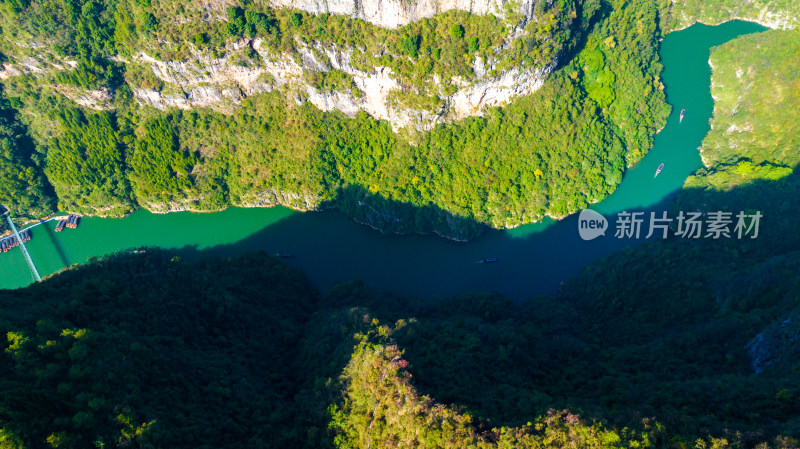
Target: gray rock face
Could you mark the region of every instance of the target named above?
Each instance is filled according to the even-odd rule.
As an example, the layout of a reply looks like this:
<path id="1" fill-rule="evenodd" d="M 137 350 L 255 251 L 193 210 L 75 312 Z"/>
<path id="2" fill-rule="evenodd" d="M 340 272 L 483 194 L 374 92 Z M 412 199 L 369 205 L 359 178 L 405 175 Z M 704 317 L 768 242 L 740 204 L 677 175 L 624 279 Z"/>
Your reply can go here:
<path id="1" fill-rule="evenodd" d="M 756 374 L 773 367 L 796 363 L 800 357 L 800 310 L 795 312 L 771 325 L 758 334 L 747 344 L 746 349 L 752 361 L 752 368 Z"/>
<path id="2" fill-rule="evenodd" d="M 489 56 L 487 61 L 477 56 L 473 63 L 475 78 L 470 82 L 461 79 L 443 80 L 432 77 L 425 92 L 419 94 L 440 98 L 435 110 L 411 109 L 392 100 L 395 94 L 414 87 L 408 86 L 388 67 L 375 66 L 365 70 L 354 68 L 351 64 L 352 49 L 297 40 L 295 47 L 300 56 L 276 52 L 266 47 L 261 39 L 241 39 L 226 46 L 221 57 L 213 57 L 210 52 L 195 50 L 186 60 L 162 61 L 143 53 L 133 57 L 133 62 L 147 67 L 164 83 L 164 88 L 157 90 L 131 85 L 136 100 L 141 104 L 164 110 L 171 108 L 188 109 L 208 106 L 229 114 L 245 97 L 278 89 L 297 102 L 310 102 L 323 111 L 338 110 L 351 117 L 363 110 L 378 120 L 387 120 L 395 131 L 405 128 L 420 131 L 431 130 L 435 125 L 482 114 L 487 107 L 503 105 L 520 96 L 531 94 L 541 87 L 556 65 L 556 61 L 537 67 L 527 67 L 522 64 L 499 71 L 496 58 Z M 534 6 L 543 0 L 317 0 L 274 0 L 272 6 L 297 8 L 313 13 L 338 13 L 365 20 L 384 27 L 395 27 L 452 10 L 462 10 L 475 14 L 504 16 L 510 13 L 520 14 L 525 18 L 509 31 L 501 48 L 525 36 L 524 25 L 534 16 Z M 0 67 L 0 79 L 23 75 L 39 76 L 53 69 L 61 70 L 75 65 L 74 61 L 65 61 L 60 65 L 29 58 Z M 351 91 L 320 91 L 305 80 L 309 72 L 324 72 L 336 69 L 351 76 L 355 88 Z M 113 107 L 111 95 L 106 92 L 62 89 L 64 95 L 83 106 L 95 109 L 108 109 Z M 446 96 L 444 87 L 449 83 L 459 88 L 453 93 Z M 115 61 L 126 63 L 130 62 L 116 56 Z"/>
<path id="3" fill-rule="evenodd" d="M 364 20 L 379 26 L 390 28 L 399 27 L 415 21 L 452 10 L 460 10 L 480 15 L 493 14 L 497 16 L 503 16 L 508 9 L 531 18 L 536 0 L 528 0 L 513 1 L 507 0 L 332 0 L 272 0 L 271 4 L 275 7 L 291 7 L 317 14 L 326 12 L 347 15 Z"/>
<path id="4" fill-rule="evenodd" d="M 319 210 L 321 205 L 319 198 L 312 196 L 308 196 L 286 191 L 282 191 L 274 188 L 271 188 L 264 191 L 255 193 L 249 193 L 241 197 L 239 207 L 270 207 L 280 205 L 290 207 L 295 210 L 304 211 Z"/>
<path id="5" fill-rule="evenodd" d="M 289 55 L 276 53 L 263 46 L 260 38 L 252 41 L 242 40 L 230 47 L 228 55 L 216 59 L 197 51 L 192 58 L 182 61 L 160 61 L 144 54 L 137 56 L 137 62 L 150 65 L 155 75 L 171 88 L 163 91 L 134 88 L 135 97 L 139 102 L 159 109 L 205 107 L 228 109 L 238 103 L 243 97 L 280 88 L 299 101 L 308 101 L 323 111 L 338 110 L 351 117 L 363 110 L 376 118 L 389 121 L 394 129 L 411 128 L 422 131 L 431 129 L 438 123 L 453 121 L 482 113 L 486 107 L 502 105 L 519 96 L 531 94 L 541 87 L 556 63 L 540 68 L 515 67 L 492 77 L 487 76 L 492 67 L 477 57 L 474 63 L 478 79 L 471 84 L 463 83 L 462 87 L 450 96 L 439 95 L 444 105 L 438 110 L 415 110 L 392 104 L 388 96 L 402 87 L 389 68 L 376 66 L 368 72 L 354 68 L 350 63 L 351 50 L 317 45 L 312 47 L 298 41 L 300 63 Z M 332 69 L 341 70 L 350 75 L 360 95 L 354 96 L 352 92 L 323 92 L 306 83 L 303 71 L 327 71 Z M 250 46 L 258 52 L 259 60 L 247 65 L 237 64 L 233 61 L 241 56 L 236 51 Z"/>

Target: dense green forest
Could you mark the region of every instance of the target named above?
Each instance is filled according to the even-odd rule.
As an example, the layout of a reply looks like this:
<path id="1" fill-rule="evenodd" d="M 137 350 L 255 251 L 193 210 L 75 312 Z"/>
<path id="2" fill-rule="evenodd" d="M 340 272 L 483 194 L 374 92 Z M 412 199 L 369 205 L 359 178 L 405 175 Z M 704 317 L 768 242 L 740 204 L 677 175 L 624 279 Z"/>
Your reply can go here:
<path id="1" fill-rule="evenodd" d="M 775 98 L 782 123 L 796 123 L 792 69 L 773 64 L 796 54 L 796 32 L 773 32 L 722 46 L 713 53 L 716 104 L 714 129 L 702 144 L 709 168 L 697 173 L 678 196 L 675 207 L 684 210 L 751 210 L 756 204 L 764 216 L 758 239 L 726 240 L 668 238 L 608 256 L 565 284 L 558 295 L 537 297 L 520 304 L 494 294 L 475 294 L 443 299 L 415 299 L 373 289 L 359 282 L 343 283 L 318 293 L 301 274 L 264 254 L 249 254 L 222 261 L 210 259 L 183 260 L 161 251 L 117 255 L 67 270 L 26 289 L 0 292 L 0 334 L 6 335 L 0 357 L 0 448 L 166 447 L 368 447 L 731 448 L 796 449 L 800 435 L 800 354 L 795 343 L 800 336 L 800 242 L 795 223 L 800 200 L 800 177 L 793 171 L 800 160 L 787 125 L 780 134 L 770 125 L 777 113 L 755 99 L 760 87 L 743 93 L 738 83 L 764 82 L 786 96 Z M 252 115 L 234 115 L 263 136 L 296 144 L 294 153 L 260 152 L 228 137 L 226 115 L 193 111 L 156 114 L 139 123 L 130 115 L 88 114 L 64 108 L 59 127 L 82 121 L 97 128 L 96 140 L 84 141 L 62 130 L 51 137 L 67 157 L 77 153 L 75 173 L 89 165 L 119 167 L 160 183 L 131 185 L 120 197 L 181 199 L 180 194 L 197 191 L 224 199 L 251 191 L 244 182 L 277 182 L 283 165 L 306 161 L 305 169 L 320 167 L 371 187 L 372 179 L 351 162 L 369 157 L 378 166 L 383 142 L 401 142 L 391 130 L 364 115 L 350 121 L 329 113 L 321 123 L 310 105 L 285 109 L 274 94 L 253 100 Z M 780 176 L 718 177 L 733 164 L 741 175 L 742 158 L 761 166 L 785 167 Z M 586 75 L 600 60 L 591 39 L 570 72 L 603 84 L 603 77 Z M 477 131 L 504 126 L 514 106 L 474 121 Z M 327 176 L 307 187 L 301 174 L 281 181 L 334 197 Z M 379 191 L 342 189 L 345 202 L 373 196 Z M 258 157 L 273 158 L 248 173 L 242 161 Z M 48 165 L 33 148 L 27 155 L 31 169 Z M 329 150 L 318 153 L 299 143 L 313 137 Z M 259 118 L 274 114 L 293 126 L 275 127 Z M 322 139 L 311 125 L 324 123 L 335 138 Z M 731 122 L 750 129 L 744 136 L 728 132 Z M 424 141 L 404 151 L 430 151 L 431 143 Z M 738 45 L 759 48 L 733 59 Z M 370 129 L 376 139 L 360 140 L 357 129 Z M 42 96 L 41 105 L 59 104 L 54 96 Z"/>
<path id="2" fill-rule="evenodd" d="M 40 284 L 36 292 L 3 293 L 3 333 L 8 339 L 3 354 L 0 405 L 2 425 L 1 447 L 113 447 L 131 445 L 138 447 L 282 447 L 291 434 L 292 410 L 289 406 L 296 388 L 293 362 L 285 356 L 298 349 L 303 327 L 317 295 L 302 275 L 265 257 L 246 257 L 234 263 L 215 262 L 188 264 L 160 256 L 127 258 L 89 268 L 93 273 L 65 273 L 62 279 L 73 278 L 64 285 Z M 34 305 L 30 315 L 13 306 Z M 50 304 L 32 298 L 54 298 Z M 244 286 L 243 279 L 254 281 Z"/>
<path id="3" fill-rule="evenodd" d="M 279 90 L 246 98 L 231 114 L 208 109 L 161 111 L 135 104 L 131 89 L 162 84 L 139 66 L 110 59 L 116 54 L 131 57 L 169 31 L 163 4 L 81 3 L 65 7 L 58 1 L 35 1 L 5 10 L 6 50 L 20 60 L 27 50 L 19 50 L 14 40 L 47 35 L 54 51 L 77 59 L 76 69 L 6 79 L 8 96 L 20 104 L 20 115 L 41 151 L 50 154 L 45 172 L 62 209 L 110 216 L 138 206 L 154 210 L 216 210 L 231 205 L 286 205 L 297 208 L 338 207 L 355 218 L 370 215 L 353 204 L 397 218 L 380 224 L 387 231 L 430 231 L 465 239 L 480 231 L 479 227 L 464 229 L 446 223 L 474 221 L 496 227 L 516 225 L 571 213 L 610 194 L 620 182 L 625 169 L 644 157 L 667 114 L 657 52 L 660 35 L 658 6 L 649 0 L 569 1 L 537 4 L 537 19 L 525 25 L 530 38 L 505 47 L 495 71 L 521 64 L 541 66 L 558 57 L 562 62 L 538 92 L 477 116 L 411 136 L 393 133 L 389 125 L 362 114 L 350 119 L 339 112 L 323 113 L 307 103 L 298 106 Z M 285 42 L 274 48 L 291 52 L 286 42 L 301 36 L 322 42 L 335 36 L 337 45 L 376 45 L 388 41 L 393 52 L 408 53 L 407 57 L 387 56 L 393 71 L 425 93 L 432 75 L 442 79 L 469 79 L 466 58 L 448 53 L 463 47 L 474 53 L 494 49 L 482 39 L 497 40 L 509 26 L 498 19 L 452 12 L 390 31 L 338 16 L 316 16 L 244 5 L 227 9 L 226 30 L 220 38 L 211 32 L 197 36 L 190 24 L 169 39 L 213 49 L 243 33 Z M 113 93 L 109 111 L 64 113 L 72 108 L 64 97 L 69 84 L 85 88 L 104 88 Z M 437 215 L 405 222 L 400 210 L 385 209 L 391 203 L 440 211 Z M 351 89 L 351 84 L 329 72 L 311 79 L 312 84 Z M 153 32 L 140 29 L 142 16 L 155 21 Z M 378 63 L 369 57 L 352 63 L 369 67 Z M 102 135 L 80 136 L 97 126 L 103 127 Z M 511 13 L 505 20 L 520 20 Z"/>
<path id="4" fill-rule="evenodd" d="M 130 159 L 132 183 L 140 202 L 145 203 L 152 198 L 161 202 L 170 202 L 175 195 L 184 196 L 193 189 L 193 182 L 189 176 L 190 172 L 196 164 L 196 158 L 179 148 L 177 135 L 166 118 L 160 118 L 146 122 L 143 126 L 144 130 L 143 138 L 136 142 L 136 146 Z"/>
<path id="5" fill-rule="evenodd" d="M 27 134 L 24 126 L 20 124 L 17 115 L 17 111 L 12 103 L 5 99 L 0 98 L 0 143 L 0 187 L 0 203 L 10 208 L 13 213 L 22 213 L 34 216 L 42 216 L 50 213 L 53 209 L 52 195 L 42 175 L 40 165 L 36 163 L 42 159 L 42 155 L 36 151 L 33 141 Z"/>
<path id="6" fill-rule="evenodd" d="M 688 186 L 708 186 L 718 189 L 725 189 L 762 179 L 775 180 L 789 175 L 800 160 L 797 149 L 800 145 L 800 113 L 796 107 L 800 102 L 800 92 L 794 85 L 798 77 L 796 62 L 800 60 L 800 32 L 775 30 L 755 35 L 742 37 L 714 49 L 711 56 L 713 68 L 712 90 L 715 100 L 715 110 L 710 133 L 704 140 L 701 153 L 707 168 L 688 180 Z M 769 95 L 769 101 L 764 101 L 764 95 Z"/>
<path id="7" fill-rule="evenodd" d="M 45 174 L 56 190 L 59 200 L 59 210 L 89 211 L 109 209 L 113 213 L 123 213 L 131 208 L 130 189 L 125 172 L 123 149 L 118 140 L 113 116 L 104 112 L 86 114 L 77 109 L 60 110 L 58 117 L 61 130 L 47 154 Z"/>

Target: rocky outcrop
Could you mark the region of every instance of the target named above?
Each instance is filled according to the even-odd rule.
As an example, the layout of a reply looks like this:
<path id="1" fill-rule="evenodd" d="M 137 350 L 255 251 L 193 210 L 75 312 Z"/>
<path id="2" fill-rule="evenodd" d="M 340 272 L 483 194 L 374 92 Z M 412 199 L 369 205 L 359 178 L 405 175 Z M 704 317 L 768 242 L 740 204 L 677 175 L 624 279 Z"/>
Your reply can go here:
<path id="1" fill-rule="evenodd" d="M 537 69 L 514 68 L 496 77 L 486 79 L 466 88 L 461 89 L 447 99 L 449 106 L 449 119 L 456 120 L 473 115 L 478 115 L 485 107 L 497 106 L 507 103 L 516 97 L 530 94 L 539 89 L 552 71 L 555 64 Z"/>
<path id="2" fill-rule="evenodd" d="M 143 53 L 136 58 L 136 62 L 149 66 L 157 77 L 171 87 L 161 91 L 133 87 L 134 95 L 139 102 L 162 110 L 172 107 L 187 109 L 195 107 L 218 107 L 225 109 L 236 104 L 245 96 L 272 90 L 272 83 L 267 79 L 271 77 L 286 82 L 291 78 L 301 75 L 302 71 L 295 65 L 272 64 L 268 61 L 258 67 L 252 67 L 256 63 L 241 55 L 240 49 L 250 44 L 250 41 L 239 41 L 229 47 L 230 55 L 223 58 L 214 58 L 201 52 L 195 52 L 190 60 L 182 61 L 159 61 Z"/>
<path id="3" fill-rule="evenodd" d="M 35 76 L 42 75 L 50 71 L 57 70 L 64 70 L 77 67 L 77 62 L 72 60 L 64 60 L 57 62 L 48 61 L 38 57 L 25 56 L 20 58 L 13 63 L 5 62 L 0 67 L 0 79 L 3 80 L 16 76 L 24 75 Z"/>
<path id="4" fill-rule="evenodd" d="M 320 199 L 313 196 L 307 196 L 292 192 L 284 191 L 273 188 L 257 193 L 249 192 L 241 197 L 237 205 L 241 207 L 271 207 L 279 205 L 289 207 L 295 210 L 304 211 L 309 211 L 321 209 Z"/>
<path id="5" fill-rule="evenodd" d="M 377 0 L 373 1 L 353 0 L 272 0 L 271 4 L 275 7 L 289 7 L 303 10 L 310 13 L 331 13 L 347 15 L 384 27 L 391 28 L 399 27 L 415 21 L 452 10 L 459 10 L 481 15 L 492 14 L 498 16 L 504 16 L 507 10 L 522 14 L 528 17 L 532 17 L 536 0 L 521 0 L 517 1 L 505 0 Z"/>
<path id="6" fill-rule="evenodd" d="M 55 85 L 54 88 L 60 93 L 73 101 L 79 105 L 90 109 L 99 110 L 108 110 L 113 108 L 113 95 L 111 91 L 106 88 L 95 90 L 88 90 L 66 85 Z"/>
<path id="7" fill-rule="evenodd" d="M 800 25 L 800 18 L 788 11 L 770 11 L 765 7 L 753 20 L 767 27 L 774 29 L 782 29 L 786 30 L 796 28 Z"/>
<path id="8" fill-rule="evenodd" d="M 191 109 L 195 107 L 217 107 L 228 110 L 230 106 L 239 102 L 242 98 L 240 90 L 236 88 L 223 88 L 215 86 L 200 86 L 186 90 L 172 93 L 164 93 L 152 90 L 136 88 L 132 89 L 138 102 L 163 110 L 170 108 Z"/>
<path id="9" fill-rule="evenodd" d="M 796 311 L 777 322 L 769 326 L 757 335 L 747 344 L 746 349 L 752 361 L 752 368 L 757 375 L 766 369 L 794 364 L 800 359 L 800 311 Z"/>
<path id="10" fill-rule="evenodd" d="M 261 39 L 241 39 L 220 49 L 223 56 L 213 57 L 217 52 L 193 50 L 189 58 L 177 61 L 159 60 L 143 52 L 127 61 L 119 57 L 112 58 L 119 63 L 131 63 L 149 70 L 164 84 L 162 88 L 130 85 L 138 103 L 160 109 L 210 107 L 229 114 L 247 96 L 279 89 L 298 102 L 308 101 L 323 111 L 338 110 L 351 117 L 362 110 L 379 120 L 387 120 L 395 130 L 407 128 L 423 131 L 431 129 L 437 124 L 482 114 L 486 107 L 503 105 L 516 97 L 534 92 L 541 86 L 555 65 L 555 61 L 543 67 L 527 67 L 521 65 L 499 71 L 495 60 L 476 57 L 473 66 L 475 76 L 471 83 L 463 80 L 440 80 L 432 76 L 421 93 L 387 67 L 354 68 L 350 61 L 354 49 L 295 40 L 295 54 L 281 53 L 266 47 Z M 395 27 L 451 10 L 467 11 L 474 14 L 521 15 L 522 20 L 510 29 L 503 43 L 494 53 L 525 35 L 524 27 L 534 16 L 534 6 L 542 0 L 380 0 L 372 1 L 350 0 L 274 0 L 272 6 L 297 8 L 313 13 L 338 13 L 365 20 L 384 27 Z M 0 79 L 22 75 L 36 76 L 76 66 L 74 61 L 47 62 L 48 58 L 26 57 L 0 68 Z M 343 91 L 322 91 L 305 80 L 310 72 L 324 72 L 338 69 L 351 76 L 354 88 Z M 113 107 L 109 91 L 82 91 L 64 88 L 60 92 L 81 106 L 101 110 Z M 398 98 L 408 98 L 408 94 L 438 97 L 437 107 L 428 110 L 405 107 Z M 459 89 L 450 95 L 445 95 L 445 83 Z M 224 20 L 221 7 L 219 15 L 205 20 Z"/>
<path id="11" fill-rule="evenodd" d="M 2 65 L 2 68 L 0 68 L 0 79 L 4 80 L 12 77 L 22 75 L 23 72 L 15 67 L 14 65 L 6 63 Z"/>
<path id="12" fill-rule="evenodd" d="M 458 120 L 469 116 L 480 115 L 486 107 L 502 105 L 518 96 L 530 94 L 542 86 L 555 64 L 540 68 L 515 67 L 493 77 L 487 76 L 495 67 L 476 58 L 475 71 L 478 78 L 473 84 L 466 84 L 450 96 L 440 95 L 442 106 L 437 110 L 414 110 L 391 103 L 390 93 L 403 89 L 390 68 L 377 66 L 368 72 L 354 68 L 350 63 L 352 50 L 318 45 L 312 46 L 297 42 L 299 57 L 295 58 L 287 54 L 277 54 L 265 47 L 260 39 L 240 41 L 229 47 L 227 55 L 221 58 L 213 58 L 204 52 L 195 52 L 191 58 L 183 61 L 160 61 L 143 54 L 137 57 L 137 62 L 149 65 L 155 75 L 170 87 L 161 91 L 133 87 L 136 99 L 141 103 L 161 109 L 175 108 L 210 107 L 228 110 L 246 96 L 281 88 L 299 102 L 307 101 L 324 111 L 338 110 L 351 117 L 363 110 L 376 118 L 389 121 L 394 129 L 409 128 L 426 131 L 441 122 Z M 304 75 L 305 71 L 328 71 L 333 69 L 342 71 L 351 76 L 359 95 L 349 92 L 323 92 L 305 82 Z M 244 48 L 252 48 L 258 57 L 244 57 Z"/>

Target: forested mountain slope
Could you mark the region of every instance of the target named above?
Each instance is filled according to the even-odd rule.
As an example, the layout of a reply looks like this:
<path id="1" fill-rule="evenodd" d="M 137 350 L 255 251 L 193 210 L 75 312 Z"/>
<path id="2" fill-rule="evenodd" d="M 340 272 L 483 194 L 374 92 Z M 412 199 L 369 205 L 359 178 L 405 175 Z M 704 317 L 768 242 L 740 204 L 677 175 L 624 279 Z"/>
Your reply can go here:
<path id="1" fill-rule="evenodd" d="M 139 206 L 158 211 L 219 209 L 230 205 L 263 206 L 282 204 L 302 210 L 342 205 L 337 192 L 354 186 L 373 196 L 418 207 L 433 206 L 455 216 L 496 227 L 513 226 L 573 212 L 608 195 L 621 180 L 624 170 L 644 156 L 667 113 L 657 62 L 658 10 L 652 1 L 565 1 L 533 4 L 529 15 L 507 12 L 501 17 L 448 12 L 390 30 L 344 16 L 313 14 L 254 3 L 207 9 L 162 3 L 34 1 L 8 4 L 3 15 L 4 95 L 13 102 L 35 145 L 35 159 L 42 183 L 52 185 L 59 209 L 112 216 Z M 427 123 L 422 130 L 396 132 L 399 122 L 370 108 L 334 106 L 344 96 L 364 99 L 365 104 L 399 104 Z M 457 107 L 462 89 L 466 99 L 508 92 L 504 100 L 452 114 L 441 109 Z M 462 238 L 475 234 L 422 221 L 414 228 Z M 395 80 L 379 89 L 389 96 L 373 101 L 369 83 L 384 83 L 386 75 Z M 487 87 L 492 79 L 511 81 L 504 87 Z M 181 13 L 180 25 L 171 20 L 172 5 Z M 32 211 L 17 209 L 16 215 L 34 217 Z M 17 188 L 7 196 L 26 195 Z"/>
<path id="2" fill-rule="evenodd" d="M 745 36 L 718 47 L 712 52 L 711 63 L 713 68 L 712 91 L 715 101 L 715 110 L 710 133 L 704 140 L 701 153 L 706 168 L 687 181 L 687 186 L 711 186 L 718 189 L 726 189 L 760 179 L 776 180 L 789 175 L 800 161 L 800 128 L 797 107 L 800 102 L 800 92 L 796 86 L 798 75 L 797 64 L 800 60 L 800 34 L 795 31 L 782 31 L 774 30 L 751 36 Z"/>
<path id="3" fill-rule="evenodd" d="M 474 236 L 480 229 L 462 229 L 455 223 L 473 221 L 495 227 L 514 226 L 574 212 L 608 195 L 619 184 L 625 169 L 644 157 L 667 114 L 657 55 L 658 38 L 678 24 L 704 19 L 704 10 L 686 2 L 568 0 L 530 3 L 442 4 L 440 11 L 423 8 L 386 29 L 394 3 L 381 2 L 372 21 L 362 20 L 372 6 L 365 4 L 349 15 L 330 14 L 311 4 L 270 4 L 263 2 L 185 4 L 171 0 L 126 1 L 8 0 L 1 12 L 4 97 L 30 137 L 27 151 L 6 159 L 9 172 L 24 172 L 28 181 L 4 183 L 2 192 L 17 216 L 35 218 L 53 209 L 116 216 L 140 206 L 158 212 L 182 210 L 217 210 L 231 205 L 264 206 L 279 204 L 303 210 L 338 206 L 351 216 L 365 216 L 351 205 L 381 210 L 381 216 L 392 216 L 391 202 L 443 210 L 443 217 L 392 227 L 400 218 L 370 224 L 392 231 L 435 232 L 458 240 Z M 791 5 L 761 2 L 759 7 L 792 15 Z M 364 191 L 362 198 L 342 198 L 340 191 Z"/>
<path id="4" fill-rule="evenodd" d="M 800 396 L 797 340 L 800 336 L 800 238 L 795 229 L 800 200 L 799 152 L 795 149 L 797 31 L 770 32 L 726 44 L 713 52 L 715 109 L 714 128 L 702 145 L 707 169 L 696 173 L 676 199 L 675 210 L 761 211 L 759 238 L 689 240 L 674 236 L 607 257 L 565 284 L 556 297 L 538 297 L 519 305 L 491 293 L 423 301 L 378 291 L 353 281 L 320 293 L 298 272 L 261 253 L 224 260 L 180 260 L 167 253 L 123 254 L 72 268 L 25 289 L 0 292 L 0 448 L 176 447 L 398 447 L 797 448 L 800 435 Z M 9 201 L 16 208 L 47 207 L 49 177 L 60 201 L 90 208 L 78 202 L 90 194 L 110 210 L 147 198 L 172 201 L 202 191 L 204 200 L 233 198 L 235 182 L 222 189 L 213 180 L 226 179 L 241 150 L 221 130 L 240 121 L 293 145 L 299 136 L 316 136 L 327 151 L 316 153 L 298 144 L 290 154 L 274 151 L 288 164 L 304 156 L 324 167 L 322 154 L 335 155 L 330 167 L 366 184 L 361 172 L 349 172 L 364 153 L 381 149 L 354 131 L 365 129 L 412 154 L 437 148 L 426 142 L 407 146 L 384 125 L 362 115 L 353 121 L 335 113 L 319 115 L 308 105 L 284 109 L 277 93 L 254 98 L 251 115 L 210 112 L 163 113 L 124 106 L 132 97 L 114 96 L 114 112 L 90 112 L 67 107 L 68 101 L 34 83 L 7 80 L 2 164 L 25 167 L 24 176 L 15 179 L 3 165 L 4 187 L 29 203 Z M 590 65 L 575 63 L 568 75 L 553 77 L 527 109 L 559 111 L 562 89 L 580 90 Z M 469 122 L 476 140 L 513 122 L 489 115 Z M 607 37 L 598 24 L 577 61 L 596 61 Z M 474 148 L 460 124 L 436 130 L 463 145 L 461 155 Z M 275 114 L 296 127 L 276 127 L 252 117 Z M 189 142 L 218 147 L 214 157 L 188 151 Z M 521 105 L 493 113 L 533 121 Z M 309 132 L 309 122 L 338 133 L 335 141 Z M 585 91 L 581 105 L 604 100 L 601 92 Z M 334 143 L 342 141 L 360 152 L 336 151 Z M 772 94 L 774 108 L 762 108 L 764 91 Z M 264 179 L 280 179 L 272 162 Z M 621 62 L 608 57 L 607 68 Z"/>

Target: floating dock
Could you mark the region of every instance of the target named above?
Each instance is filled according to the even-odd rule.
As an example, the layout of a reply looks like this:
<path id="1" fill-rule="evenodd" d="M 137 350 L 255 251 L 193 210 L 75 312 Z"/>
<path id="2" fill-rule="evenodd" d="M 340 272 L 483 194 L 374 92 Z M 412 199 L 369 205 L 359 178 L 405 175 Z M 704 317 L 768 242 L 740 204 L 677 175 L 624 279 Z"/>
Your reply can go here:
<path id="1" fill-rule="evenodd" d="M 57 218 L 58 222 L 55 231 L 60 232 L 65 228 L 76 229 L 80 222 L 81 216 L 76 214 L 71 214 L 67 217 Z M 20 245 L 15 235 L 5 237 L 0 238 L 0 252 L 7 252 Z M 31 228 L 51 220 L 45 220 L 47 221 L 42 221 L 28 228 L 19 231 L 19 235 L 23 243 L 25 243 L 31 240 Z"/>
<path id="2" fill-rule="evenodd" d="M 80 220 L 80 216 L 75 214 L 71 214 L 68 218 L 66 223 L 66 227 L 73 229 L 77 228 Z"/>
<path id="3" fill-rule="evenodd" d="M 20 245 L 16 237 L 13 235 L 0 239 L 0 251 L 4 252 L 4 253 Z M 22 242 L 25 243 L 31 240 L 31 235 L 30 230 L 27 229 L 20 232 L 19 234 L 22 239 Z"/>
<path id="4" fill-rule="evenodd" d="M 41 277 L 37 270 L 31 257 L 27 250 L 24 242 L 30 240 L 31 235 L 29 229 L 23 229 L 24 235 L 18 231 L 18 230 L 12 219 L 9 208 L 5 205 L 0 204 L 6 211 L 1 215 L 6 217 L 9 226 L 14 236 L 13 241 L 18 243 L 22 253 L 25 258 L 35 282 L 41 281 Z"/>
<path id="5" fill-rule="evenodd" d="M 66 218 L 59 219 L 59 220 L 55 229 L 55 232 L 61 232 L 65 227 L 68 228 L 73 229 L 77 228 L 81 218 L 81 216 L 76 214 L 71 214 Z"/>

